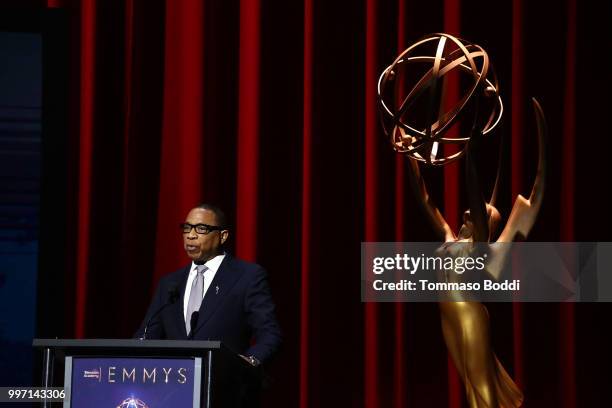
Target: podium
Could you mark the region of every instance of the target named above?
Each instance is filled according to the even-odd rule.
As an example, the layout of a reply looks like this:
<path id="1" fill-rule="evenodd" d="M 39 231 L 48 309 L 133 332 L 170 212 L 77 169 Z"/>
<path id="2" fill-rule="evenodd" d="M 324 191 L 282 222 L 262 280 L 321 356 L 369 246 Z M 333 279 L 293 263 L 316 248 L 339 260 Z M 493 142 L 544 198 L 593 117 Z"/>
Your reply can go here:
<path id="1" fill-rule="evenodd" d="M 63 386 L 65 391 L 64 408 L 92 407 L 145 408 L 152 406 L 193 407 L 258 407 L 259 382 L 259 370 L 253 367 L 218 341 L 110 339 L 73 340 L 69 339 L 33 339 L 33 347 L 43 351 L 42 387 Z M 57 377 L 63 364 L 63 384 Z M 43 402 L 43 407 L 51 407 L 53 403 Z"/>

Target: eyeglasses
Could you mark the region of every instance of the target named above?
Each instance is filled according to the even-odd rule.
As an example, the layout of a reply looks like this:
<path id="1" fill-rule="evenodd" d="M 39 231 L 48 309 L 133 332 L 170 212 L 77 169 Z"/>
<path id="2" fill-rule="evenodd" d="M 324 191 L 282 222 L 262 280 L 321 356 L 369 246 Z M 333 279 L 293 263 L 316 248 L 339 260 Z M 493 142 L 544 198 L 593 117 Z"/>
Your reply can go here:
<path id="1" fill-rule="evenodd" d="M 220 231 L 226 229 L 221 226 L 214 226 L 206 224 L 196 224 L 182 223 L 178 225 L 184 234 L 190 233 L 192 229 L 196 229 L 195 230 L 197 234 L 204 234 L 204 235 L 208 234 L 212 231 Z"/>

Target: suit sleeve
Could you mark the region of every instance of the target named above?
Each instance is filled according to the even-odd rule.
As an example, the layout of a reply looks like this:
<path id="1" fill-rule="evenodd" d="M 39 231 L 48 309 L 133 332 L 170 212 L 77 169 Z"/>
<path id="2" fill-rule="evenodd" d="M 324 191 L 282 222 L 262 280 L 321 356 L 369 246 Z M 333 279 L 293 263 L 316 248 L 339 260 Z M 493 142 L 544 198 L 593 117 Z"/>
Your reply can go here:
<path id="1" fill-rule="evenodd" d="M 162 297 L 162 282 L 160 282 L 143 321 L 133 337 L 136 338 L 141 338 L 143 335 L 145 327 L 151 318 L 154 317 L 148 325 L 146 339 L 160 339 L 164 338 L 163 330 L 163 326 L 161 323 L 161 318 L 159 313 L 155 316 L 156 312 L 162 307 L 164 300 Z"/>
<path id="2" fill-rule="evenodd" d="M 267 361 L 280 347 L 282 340 L 282 334 L 275 315 L 275 305 L 272 299 L 266 272 L 263 268 L 259 267 L 256 271 L 246 294 L 245 305 L 247 316 L 247 321 L 253 333 L 255 343 L 246 351 L 245 355 L 250 356 L 250 354 L 262 362 Z"/>

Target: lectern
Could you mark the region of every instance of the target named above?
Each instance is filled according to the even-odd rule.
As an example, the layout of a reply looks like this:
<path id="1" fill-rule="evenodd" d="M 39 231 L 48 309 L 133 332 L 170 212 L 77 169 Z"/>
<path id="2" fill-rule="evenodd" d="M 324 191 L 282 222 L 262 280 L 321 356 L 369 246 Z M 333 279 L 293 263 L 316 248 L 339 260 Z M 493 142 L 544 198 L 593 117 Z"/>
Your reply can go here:
<path id="1" fill-rule="evenodd" d="M 99 407 L 142 408 L 157 406 L 180 408 L 242 407 L 256 405 L 259 379 L 258 371 L 218 341 L 92 339 L 88 340 L 34 339 L 33 346 L 43 351 L 43 387 L 63 386 L 65 391 L 64 408 L 95 408 Z M 63 384 L 54 373 L 63 364 Z M 42 404 L 50 407 L 51 403 Z"/>

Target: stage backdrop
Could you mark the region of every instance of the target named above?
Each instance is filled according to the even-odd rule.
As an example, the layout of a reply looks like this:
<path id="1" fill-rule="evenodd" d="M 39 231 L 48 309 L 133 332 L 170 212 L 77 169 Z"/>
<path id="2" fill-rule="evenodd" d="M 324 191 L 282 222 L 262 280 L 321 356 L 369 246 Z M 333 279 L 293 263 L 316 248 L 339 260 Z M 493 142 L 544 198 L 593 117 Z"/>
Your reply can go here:
<path id="1" fill-rule="evenodd" d="M 177 226 L 189 208 L 203 200 L 225 207 L 233 220 L 231 252 L 267 267 L 285 336 L 285 347 L 270 371 L 275 380 L 265 406 L 438 407 L 461 407 L 462 392 L 453 367 L 448 363 L 436 304 L 361 304 L 359 288 L 360 241 L 429 240 L 433 238 L 405 182 L 406 160 L 395 155 L 381 134 L 376 111 L 376 79 L 402 48 L 429 32 L 446 31 L 482 45 L 490 54 L 500 78 L 505 117 L 496 138 L 504 137 L 509 150 L 504 166 L 503 214 L 507 216 L 515 193 L 527 193 L 534 174 L 536 150 L 529 96 L 538 97 L 549 119 L 550 174 L 545 203 L 530 240 L 610 240 L 610 219 L 603 191 L 608 172 L 605 92 L 610 92 L 606 15 L 591 2 L 564 1 L 370 0 L 83 0 L 32 2 L 32 7 L 64 7 L 69 14 L 71 51 L 65 67 L 69 74 L 69 167 L 67 171 L 66 246 L 64 254 L 65 312 L 61 317 L 40 315 L 48 321 L 39 334 L 69 337 L 127 337 L 137 328 L 158 278 L 186 263 Z M 494 349 L 526 394 L 526 407 L 588 407 L 606 399 L 610 356 L 602 329 L 611 308 L 606 304 L 497 304 L 490 307 Z M 427 173 L 433 195 L 455 227 L 465 206 L 460 164 Z"/>

